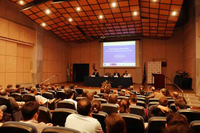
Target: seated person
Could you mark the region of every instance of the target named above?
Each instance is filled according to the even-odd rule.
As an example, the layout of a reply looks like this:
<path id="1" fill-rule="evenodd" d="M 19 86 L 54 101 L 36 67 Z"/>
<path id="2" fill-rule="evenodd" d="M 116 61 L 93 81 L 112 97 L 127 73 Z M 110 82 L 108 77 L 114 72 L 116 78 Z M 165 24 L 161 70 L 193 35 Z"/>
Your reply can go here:
<path id="1" fill-rule="evenodd" d="M 117 71 L 116 69 L 114 73 L 113 72 L 113 77 L 120 77 L 120 75 Z"/>
<path id="2" fill-rule="evenodd" d="M 138 93 L 141 95 L 146 95 L 146 91 L 144 91 L 144 87 L 142 86 L 140 86 L 139 89 Z"/>
<path id="3" fill-rule="evenodd" d="M 22 111 L 23 121 L 20 122 L 22 122 L 33 125 L 34 126 L 35 126 L 38 132 L 39 133 L 41 133 L 44 128 L 48 126 L 52 126 L 52 124 L 50 123 L 46 124 L 42 122 L 38 123 L 37 119 L 38 121 L 39 111 L 39 106 L 38 102 L 34 101 L 28 101 L 30 102 L 26 102 L 24 106 L 22 108 L 21 113 Z"/>
<path id="4" fill-rule="evenodd" d="M 77 130 L 83 133 L 101 133 L 102 131 L 101 125 L 98 121 L 97 119 L 91 117 L 91 112 L 92 110 L 90 101 L 86 98 L 79 100 L 77 106 L 77 110 L 78 114 L 71 114 L 66 118 L 65 127 L 66 127 Z"/>
<path id="5" fill-rule="evenodd" d="M 94 77 L 99 77 L 99 72 L 98 74 L 97 69 L 94 69 L 94 71 L 92 75 L 96 76 Z"/>
<path id="6" fill-rule="evenodd" d="M 179 97 L 179 93 L 177 92 L 173 92 L 172 94 L 172 98 L 175 100 Z"/>
<path id="7" fill-rule="evenodd" d="M 0 91 L 0 94 L 2 97 L 9 98 L 12 105 L 15 110 L 18 110 L 19 108 L 19 104 L 15 101 L 16 100 L 12 97 L 7 96 L 10 94 L 4 89 Z"/>
<path id="8" fill-rule="evenodd" d="M 123 77 L 131 77 L 131 76 L 127 71 L 126 69 L 122 76 Z"/>
<path id="9" fill-rule="evenodd" d="M 124 120 L 119 114 L 113 113 L 112 114 L 107 116 L 105 120 L 106 128 L 106 133 L 126 133 L 126 125 Z"/>
<path id="10" fill-rule="evenodd" d="M 121 101 L 119 103 L 119 108 L 118 112 L 121 113 L 129 113 L 129 103 L 128 99 L 121 99 Z"/>
<path id="11" fill-rule="evenodd" d="M 167 97 L 171 97 L 171 95 L 168 90 L 169 89 L 163 88 L 162 87 L 161 91 L 163 94 L 164 95 Z"/>
<path id="12" fill-rule="evenodd" d="M 150 95 L 146 97 L 149 98 L 156 98 L 160 99 L 161 97 L 165 97 L 165 96 L 161 90 L 156 90 Z"/>
<path id="13" fill-rule="evenodd" d="M 119 108 L 118 100 L 118 96 L 116 94 L 112 94 L 109 96 L 108 103 L 111 103 L 117 105 Z"/>
<path id="14" fill-rule="evenodd" d="M 2 124 L 8 121 L 12 121 L 12 119 L 11 114 L 6 113 L 4 112 L 5 110 L 4 111 L 5 107 L 7 108 L 4 104 L 2 107 L 1 105 L 0 112 L 0 126 L 4 125 Z M 2 111 L 2 109 L 3 109 L 3 110 Z"/>
<path id="15" fill-rule="evenodd" d="M 89 91 L 86 95 L 86 96 L 90 102 L 92 102 L 94 98 L 94 93 L 90 92 Z"/>
<path id="16" fill-rule="evenodd" d="M 104 74 L 104 77 L 111 77 L 111 73 L 107 72 Z"/>
<path id="17" fill-rule="evenodd" d="M 14 91 L 13 85 L 12 84 L 8 84 L 6 89 L 8 93 L 13 93 Z"/>
<path id="18" fill-rule="evenodd" d="M 173 111 L 172 110 L 168 108 L 168 101 L 166 97 L 161 97 L 159 100 L 159 105 L 154 105 L 150 106 L 148 111 L 149 113 L 149 117 L 156 116 L 165 116 L 169 113 Z"/>
<path id="19" fill-rule="evenodd" d="M 176 110 L 185 109 L 187 108 L 186 105 L 185 101 L 181 98 L 179 98 L 174 101 Z"/>
<path id="20" fill-rule="evenodd" d="M 184 125 L 172 125 L 174 126 L 170 126 L 170 127 L 166 129 L 164 133 L 196 133 L 193 131 L 194 130 L 189 127 Z"/>
<path id="21" fill-rule="evenodd" d="M 72 89 L 66 88 L 68 89 L 63 90 L 65 91 L 65 99 L 62 101 L 70 101 L 74 103 L 76 111 L 77 109 L 77 101 L 73 100 L 74 96 L 74 93 Z"/>
<path id="22" fill-rule="evenodd" d="M 102 108 L 101 103 L 99 100 L 95 100 L 93 101 L 91 107 L 92 105 L 92 112 L 95 113 L 99 113 L 99 110 L 100 112 Z"/>

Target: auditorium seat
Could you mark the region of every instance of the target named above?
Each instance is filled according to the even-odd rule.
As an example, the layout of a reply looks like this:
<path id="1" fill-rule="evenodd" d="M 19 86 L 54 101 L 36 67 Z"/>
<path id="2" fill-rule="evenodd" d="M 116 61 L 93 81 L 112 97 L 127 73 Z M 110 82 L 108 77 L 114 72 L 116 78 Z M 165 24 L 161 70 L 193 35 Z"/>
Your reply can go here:
<path id="1" fill-rule="evenodd" d="M 46 92 L 42 93 L 42 96 L 48 99 L 53 99 L 54 97 L 54 95 L 50 92 Z"/>
<path id="2" fill-rule="evenodd" d="M 104 132 L 105 133 L 106 133 L 106 128 L 105 121 L 104 121 L 106 117 L 108 114 L 102 111 L 98 112 L 100 113 L 92 113 L 93 118 L 96 118 L 100 123 Z"/>
<path id="3" fill-rule="evenodd" d="M 22 101 L 22 95 L 19 93 L 13 93 L 9 95 L 12 97 L 17 101 Z"/>
<path id="4" fill-rule="evenodd" d="M 176 112 L 177 110 L 175 107 L 175 103 L 171 103 L 169 107 L 173 112 Z"/>
<path id="5" fill-rule="evenodd" d="M 137 101 L 137 105 L 140 106 L 144 106 L 142 107 L 146 108 L 146 103 L 143 101 Z"/>
<path id="6" fill-rule="evenodd" d="M 158 102 L 149 102 L 148 104 L 148 108 L 149 107 L 153 105 L 158 105 L 160 103 Z"/>
<path id="7" fill-rule="evenodd" d="M 132 90 L 131 91 L 132 93 L 136 95 L 137 92 Z"/>
<path id="8" fill-rule="evenodd" d="M 70 101 L 59 101 L 56 106 L 56 108 L 63 108 L 74 109 L 75 111 L 75 106 L 74 102 Z"/>
<path id="9" fill-rule="evenodd" d="M 107 100 L 102 98 L 96 98 L 93 100 L 98 100 L 102 103 L 107 103 Z"/>
<path id="10" fill-rule="evenodd" d="M 130 112 L 131 114 L 135 114 L 143 117 L 144 120 L 146 120 L 146 114 L 143 107 L 141 106 L 130 105 L 129 108 L 130 108 Z"/>
<path id="11" fill-rule="evenodd" d="M 87 98 L 85 97 L 76 97 L 76 101 L 78 102 L 80 100 L 84 98 Z"/>
<path id="12" fill-rule="evenodd" d="M 174 99 L 171 97 L 167 97 L 168 101 L 170 99 Z"/>
<path id="13" fill-rule="evenodd" d="M 22 100 L 26 102 L 31 101 L 35 101 L 35 95 L 28 93 L 26 95 L 25 93 L 22 97 Z"/>
<path id="14" fill-rule="evenodd" d="M 145 132 L 144 121 L 142 117 L 138 115 L 125 113 L 120 113 L 121 117 L 125 120 L 127 133 L 143 133 Z"/>
<path id="15" fill-rule="evenodd" d="M 150 98 L 149 97 L 148 102 L 159 102 L 159 99 L 157 98 Z"/>
<path id="16" fill-rule="evenodd" d="M 178 113 L 185 115 L 187 118 L 189 123 L 196 120 L 200 120 L 200 111 L 192 110 L 184 109 L 180 109 L 182 110 L 178 110 Z"/>
<path id="17" fill-rule="evenodd" d="M 142 101 L 146 103 L 146 98 L 141 97 L 137 97 L 137 100 Z"/>
<path id="18" fill-rule="evenodd" d="M 39 110 L 38 122 L 51 123 L 52 123 L 52 120 L 50 110 L 48 108 L 41 106 L 40 105 Z"/>
<path id="19" fill-rule="evenodd" d="M 52 126 L 54 127 L 47 127 L 41 132 L 44 133 L 81 133 L 79 131 L 72 129 L 64 127 L 58 127 Z"/>
<path id="20" fill-rule="evenodd" d="M 125 96 L 129 98 L 130 96 L 130 94 L 125 94 Z"/>
<path id="21" fill-rule="evenodd" d="M 118 109 L 118 106 L 114 104 L 107 103 L 103 103 L 102 106 L 102 111 L 106 112 L 107 114 L 116 113 L 117 113 Z"/>
<path id="22" fill-rule="evenodd" d="M 56 94 L 56 98 L 59 99 L 59 98 L 63 100 L 64 98 L 65 100 L 65 92 L 63 91 L 57 91 Z"/>
<path id="23" fill-rule="evenodd" d="M 76 88 L 75 91 L 79 94 L 77 95 L 82 95 L 83 91 L 84 90 L 80 88 Z"/>
<path id="24" fill-rule="evenodd" d="M 76 114 L 78 112 L 75 110 L 63 108 L 58 108 L 54 110 L 52 114 L 52 121 L 54 126 L 60 125 L 58 126 L 64 126 L 65 124 L 66 119 L 68 115 L 72 114 Z"/>
<path id="25" fill-rule="evenodd" d="M 21 93 L 22 95 L 30 93 L 27 91 L 21 91 Z"/>
<path id="26" fill-rule="evenodd" d="M 37 129 L 32 125 L 26 123 L 13 121 L 9 121 L 11 122 L 5 122 L 0 128 L 0 132 L 3 133 L 37 133 Z"/>
<path id="27" fill-rule="evenodd" d="M 137 99 L 139 97 L 146 98 L 146 96 L 142 95 L 136 95 Z"/>
<path id="28" fill-rule="evenodd" d="M 200 120 L 195 120 L 197 121 L 193 121 L 190 123 L 190 127 L 196 132 L 194 133 L 199 133 L 200 131 Z"/>
<path id="29" fill-rule="evenodd" d="M 118 96 L 118 100 L 124 99 L 128 99 L 128 97 L 124 96 Z"/>
<path id="30" fill-rule="evenodd" d="M 168 103 L 169 107 L 173 102 L 174 104 L 174 99 L 168 99 Z"/>
<path id="31" fill-rule="evenodd" d="M 56 96 L 56 92 L 53 90 L 49 90 L 48 92 L 52 93 L 54 97 Z"/>
<path id="32" fill-rule="evenodd" d="M 99 93 L 97 94 L 101 99 L 104 94 L 105 93 L 103 93 Z"/>
<path id="33" fill-rule="evenodd" d="M 100 98 L 99 95 L 94 95 L 94 98 Z"/>
<path id="34" fill-rule="evenodd" d="M 162 133 L 162 131 L 165 126 L 166 121 L 166 117 L 151 117 L 148 122 L 148 133 Z"/>

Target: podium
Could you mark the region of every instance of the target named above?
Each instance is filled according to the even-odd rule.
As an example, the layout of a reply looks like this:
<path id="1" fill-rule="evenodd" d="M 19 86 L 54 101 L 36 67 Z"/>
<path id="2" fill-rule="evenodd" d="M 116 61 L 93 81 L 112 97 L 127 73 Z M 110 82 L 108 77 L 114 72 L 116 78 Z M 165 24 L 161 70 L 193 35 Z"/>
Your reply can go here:
<path id="1" fill-rule="evenodd" d="M 154 85 L 155 89 L 160 89 L 165 88 L 165 76 L 162 74 L 152 74 L 154 77 Z"/>

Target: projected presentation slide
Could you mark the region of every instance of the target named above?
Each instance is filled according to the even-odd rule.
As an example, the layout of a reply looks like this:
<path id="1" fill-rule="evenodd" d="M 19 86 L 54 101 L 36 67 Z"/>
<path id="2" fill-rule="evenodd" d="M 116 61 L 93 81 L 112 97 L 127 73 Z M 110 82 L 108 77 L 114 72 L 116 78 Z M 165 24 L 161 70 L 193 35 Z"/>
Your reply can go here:
<path id="1" fill-rule="evenodd" d="M 136 42 L 134 41 L 124 41 L 122 42 L 104 42 L 103 45 L 103 66 L 136 66 Z"/>

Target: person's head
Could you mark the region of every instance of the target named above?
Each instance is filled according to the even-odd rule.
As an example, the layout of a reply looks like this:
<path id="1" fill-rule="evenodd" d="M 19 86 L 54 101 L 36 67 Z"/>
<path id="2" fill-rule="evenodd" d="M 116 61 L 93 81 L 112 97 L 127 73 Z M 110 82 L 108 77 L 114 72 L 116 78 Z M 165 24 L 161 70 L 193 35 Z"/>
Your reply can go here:
<path id="1" fill-rule="evenodd" d="M 105 91 L 106 94 L 110 94 L 111 90 L 110 88 L 106 88 Z"/>
<path id="2" fill-rule="evenodd" d="M 0 108 L 0 122 L 2 120 L 3 116 L 3 112 Z"/>
<path id="3" fill-rule="evenodd" d="M 102 96 L 102 98 L 108 100 L 109 96 L 108 94 L 104 93 Z"/>
<path id="4" fill-rule="evenodd" d="M 79 100 L 77 104 L 77 110 L 78 114 L 86 116 L 90 115 L 91 111 L 91 105 L 90 101 L 86 98 L 82 98 L 84 99 Z"/>
<path id="5" fill-rule="evenodd" d="M 68 88 L 67 88 L 63 91 L 65 91 L 65 98 L 68 99 L 73 99 L 74 93 L 72 92 L 74 91 Z"/>
<path id="6" fill-rule="evenodd" d="M 33 119 L 36 120 L 38 119 L 38 113 L 39 107 L 39 103 L 35 101 L 28 101 L 30 102 L 26 102 L 24 106 L 23 106 L 21 111 L 22 113 L 23 119 L 26 121 Z"/>
<path id="7" fill-rule="evenodd" d="M 121 91 L 122 87 L 123 86 L 118 86 L 117 90 L 120 91 Z"/>
<path id="8" fill-rule="evenodd" d="M 35 95 L 37 94 L 37 88 L 34 87 L 30 89 L 30 93 L 31 93 Z"/>
<path id="9" fill-rule="evenodd" d="M 94 69 L 94 72 L 97 72 L 97 69 Z"/>
<path id="10" fill-rule="evenodd" d="M 118 100 L 118 96 L 114 94 L 111 94 L 109 98 L 109 102 L 108 100 L 109 103 L 117 104 Z"/>
<path id="11" fill-rule="evenodd" d="M 88 92 L 86 95 L 86 97 L 87 97 L 89 101 L 93 101 L 94 97 L 94 94 L 92 92 Z"/>
<path id="12" fill-rule="evenodd" d="M 113 113 L 112 114 L 107 116 L 105 120 L 106 128 L 106 132 L 109 133 L 126 133 L 126 125 L 124 120 L 119 114 Z"/>
<path id="13" fill-rule="evenodd" d="M 6 89 L 2 89 L 0 92 L 0 95 L 3 96 L 8 96 L 8 93 Z"/>
<path id="14" fill-rule="evenodd" d="M 62 84 L 61 89 L 64 89 L 66 87 L 63 85 Z"/>
<path id="15" fill-rule="evenodd" d="M 179 124 L 178 125 L 182 124 L 183 125 L 188 126 L 187 118 L 183 115 L 178 113 L 170 113 L 167 115 L 165 128 L 167 128 L 171 126 L 175 125 Z"/>
<path id="16" fill-rule="evenodd" d="M 97 112 L 101 111 L 102 105 L 101 107 L 101 102 L 98 100 L 94 100 L 92 103 L 92 111 L 95 113 L 99 113 Z"/>
<path id="17" fill-rule="evenodd" d="M 184 100 L 180 98 L 179 98 L 174 101 L 175 105 L 175 108 L 178 110 L 182 109 L 186 109 L 186 104 Z"/>
<path id="18" fill-rule="evenodd" d="M 131 94 L 129 98 L 129 101 L 130 105 L 136 105 L 137 103 L 137 98 L 135 94 Z"/>
<path id="19" fill-rule="evenodd" d="M 83 90 L 82 97 L 86 97 L 88 92 L 87 90 Z"/>
<path id="20" fill-rule="evenodd" d="M 40 85 L 38 84 L 37 83 L 35 87 L 37 88 L 40 88 Z"/>
<path id="21" fill-rule="evenodd" d="M 15 87 L 17 88 L 20 88 L 20 85 L 18 84 L 17 83 Z"/>
<path id="22" fill-rule="evenodd" d="M 170 126 L 170 127 L 166 129 L 164 133 L 195 133 L 192 129 L 187 126 L 183 125 L 172 125 L 174 126 Z"/>
<path id="23" fill-rule="evenodd" d="M 172 93 L 172 97 L 175 101 L 177 99 L 179 95 L 178 92 L 174 92 Z"/>
<path id="24" fill-rule="evenodd" d="M 8 84 L 7 87 L 7 89 L 11 89 L 12 88 L 12 84 Z"/>
<path id="25" fill-rule="evenodd" d="M 154 92 L 155 91 L 155 87 L 151 87 L 151 91 Z"/>
<path id="26" fill-rule="evenodd" d="M 127 73 L 127 70 L 125 70 L 125 73 Z"/>
<path id="27" fill-rule="evenodd" d="M 122 99 L 119 103 L 119 112 L 122 113 L 128 113 L 129 111 L 129 103 L 128 99 Z"/>
<path id="28" fill-rule="evenodd" d="M 164 96 L 159 99 L 159 104 L 163 106 L 168 106 L 168 99 Z"/>

